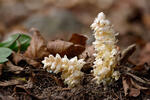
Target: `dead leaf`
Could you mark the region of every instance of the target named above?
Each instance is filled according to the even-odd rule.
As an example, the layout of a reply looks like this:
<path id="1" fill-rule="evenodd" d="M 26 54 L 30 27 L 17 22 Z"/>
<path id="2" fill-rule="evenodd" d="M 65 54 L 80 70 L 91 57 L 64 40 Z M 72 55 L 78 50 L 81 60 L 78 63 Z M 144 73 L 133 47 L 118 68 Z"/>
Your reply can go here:
<path id="1" fill-rule="evenodd" d="M 49 50 L 51 54 L 56 55 L 57 53 L 61 55 L 63 57 L 65 55 L 66 55 L 70 58 L 78 55 L 82 53 L 85 49 L 85 47 L 81 45 L 70 43 L 72 42 L 69 42 L 61 40 L 57 40 L 53 41 L 49 41 L 48 44 L 48 50 Z"/>
<path id="2" fill-rule="evenodd" d="M 24 84 L 26 82 L 24 80 L 14 79 L 11 80 L 2 82 L 0 82 L 0 86 L 6 87 L 7 86 L 11 86 L 15 85 Z"/>
<path id="3" fill-rule="evenodd" d="M 131 69 L 141 76 L 144 76 L 148 78 L 150 70 L 150 66 L 146 63 L 142 64 L 137 65 Z"/>
<path id="4" fill-rule="evenodd" d="M 143 79 L 142 78 L 135 75 L 131 73 L 127 73 L 129 72 L 125 73 L 137 81 L 141 83 L 150 85 L 150 81 L 147 81 Z"/>
<path id="5" fill-rule="evenodd" d="M 125 63 L 128 59 L 134 52 L 136 50 L 136 46 L 137 45 L 133 44 L 129 46 L 121 52 L 121 57 L 119 59 L 120 64 L 121 64 Z"/>
<path id="6" fill-rule="evenodd" d="M 31 65 L 36 68 L 39 67 L 41 67 L 41 63 L 37 61 L 30 58 L 26 57 L 22 54 L 13 52 L 12 56 L 12 60 L 16 65 L 20 65 L 21 67 L 22 63 L 24 68 L 26 65 Z M 23 64 L 24 63 L 26 64 Z"/>
<path id="7" fill-rule="evenodd" d="M 140 90 L 139 89 L 131 88 L 130 89 L 129 96 L 136 97 L 140 95 Z"/>
<path id="8" fill-rule="evenodd" d="M 124 92 L 125 96 L 129 95 L 128 94 L 129 86 L 126 79 L 124 78 L 126 77 L 122 77 L 122 80 Z"/>
<path id="9" fill-rule="evenodd" d="M 80 59 L 84 59 L 86 63 L 83 67 L 82 70 L 84 72 L 89 72 L 91 69 L 93 65 L 94 60 L 95 62 L 95 57 L 93 55 L 95 52 L 94 46 L 90 46 L 86 47 L 85 51 L 81 54 L 79 56 Z"/>
<path id="10" fill-rule="evenodd" d="M 75 33 L 73 34 L 72 35 L 72 36 L 69 41 L 69 42 L 73 42 L 72 43 L 81 45 L 85 46 L 86 44 L 87 37 L 84 36 L 80 34 Z"/>
<path id="11" fill-rule="evenodd" d="M 141 86 L 135 82 L 134 82 L 132 78 L 130 78 L 130 81 L 132 85 L 136 88 L 140 90 L 147 90 L 149 88 Z"/>
<path id="12" fill-rule="evenodd" d="M 24 55 L 27 57 L 34 59 L 43 59 L 44 57 L 49 55 L 50 54 L 47 48 L 47 44 L 45 39 L 44 41 L 44 38 L 41 36 L 39 31 L 35 29 L 32 29 L 33 33 L 32 39 L 30 45 L 26 51 Z"/>
<path id="13" fill-rule="evenodd" d="M 9 61 L 5 63 L 7 65 L 4 67 L 4 71 L 16 73 L 14 74 L 18 74 L 20 73 L 25 69 L 19 66 L 17 66 L 13 64 Z"/>

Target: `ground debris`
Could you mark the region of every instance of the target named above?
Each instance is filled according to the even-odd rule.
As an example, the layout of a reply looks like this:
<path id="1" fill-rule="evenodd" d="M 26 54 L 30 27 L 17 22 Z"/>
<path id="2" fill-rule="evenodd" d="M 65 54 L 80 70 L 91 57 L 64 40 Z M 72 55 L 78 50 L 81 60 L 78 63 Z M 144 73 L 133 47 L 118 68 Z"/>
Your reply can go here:
<path id="1" fill-rule="evenodd" d="M 49 55 L 50 54 L 47 48 L 47 44 L 46 40 L 42 37 L 39 31 L 35 29 L 30 29 L 34 32 L 33 33 L 32 39 L 30 45 L 24 54 L 24 56 L 34 59 L 43 59 L 44 57 Z"/>
<path id="2" fill-rule="evenodd" d="M 71 58 L 75 56 L 77 56 L 82 53 L 85 49 L 85 46 L 83 45 L 79 45 L 81 44 L 77 43 L 77 40 L 72 40 L 74 39 L 71 40 L 72 42 L 69 42 L 61 40 L 49 41 L 48 44 L 48 50 L 49 50 L 51 54 L 56 55 L 57 53 L 61 55 L 60 56 L 64 57 L 62 56 L 67 55 L 67 57 Z M 75 43 L 72 43 L 73 41 Z M 84 42 L 86 41 L 85 39 Z M 73 44 L 76 43 L 78 44 Z M 74 37 L 75 39 L 75 36 Z"/>

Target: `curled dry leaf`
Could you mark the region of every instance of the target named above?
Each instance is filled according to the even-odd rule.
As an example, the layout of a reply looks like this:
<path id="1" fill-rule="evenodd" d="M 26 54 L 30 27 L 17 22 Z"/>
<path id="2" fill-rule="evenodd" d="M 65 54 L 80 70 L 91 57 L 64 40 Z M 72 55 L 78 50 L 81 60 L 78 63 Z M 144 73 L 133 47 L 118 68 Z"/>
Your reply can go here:
<path id="1" fill-rule="evenodd" d="M 36 68 L 39 67 L 41 67 L 41 63 L 37 61 L 30 58 L 26 57 L 23 55 L 22 54 L 13 52 L 12 57 L 12 61 L 17 65 L 21 64 L 20 63 L 24 64 L 22 63 L 25 62 L 25 65 L 31 65 Z"/>
<path id="2" fill-rule="evenodd" d="M 69 41 L 69 42 L 73 42 L 72 43 L 81 45 L 85 46 L 86 44 L 87 37 L 83 36 L 84 35 L 74 33 L 73 35 L 72 33 L 72 36 Z"/>
<path id="3" fill-rule="evenodd" d="M 143 84 L 146 84 L 150 85 L 150 80 L 148 80 L 142 79 L 142 78 L 135 75 L 131 73 L 127 73 L 129 72 L 125 73 L 137 81 Z"/>
<path id="4" fill-rule="evenodd" d="M 140 89 L 132 88 L 130 88 L 129 96 L 136 97 L 140 95 Z"/>
<path id="5" fill-rule="evenodd" d="M 33 29 L 33 34 L 32 39 L 30 45 L 26 51 L 24 55 L 27 57 L 34 59 L 43 59 L 44 57 L 49 55 L 49 50 L 48 52 L 46 40 L 43 40 L 45 39 L 41 36 L 40 32 L 35 29 Z"/>
<path id="6" fill-rule="evenodd" d="M 132 78 L 130 78 L 131 84 L 136 88 L 142 90 L 147 90 L 149 88 L 141 86 L 135 82 L 134 82 Z"/>
<path id="7" fill-rule="evenodd" d="M 140 95 L 140 89 L 134 88 L 132 87 L 131 82 L 129 78 L 122 77 L 123 87 L 125 95 L 125 96 L 130 95 L 128 96 L 136 97 Z"/>
<path id="8" fill-rule="evenodd" d="M 66 56 L 70 58 L 76 56 L 82 53 L 85 49 L 85 47 L 81 45 L 72 43 L 70 42 L 65 41 L 61 40 L 57 40 L 53 41 L 49 41 L 48 44 L 48 50 L 49 50 L 51 54 L 56 55 L 57 53 L 61 55 L 60 56 L 68 55 Z"/>
<path id="9" fill-rule="evenodd" d="M 7 65 L 4 67 L 4 71 L 16 73 L 14 74 L 18 74 L 24 70 L 25 69 L 19 66 L 17 66 L 13 64 L 9 61 L 5 63 Z"/>
<path id="10" fill-rule="evenodd" d="M 129 46 L 121 52 L 121 57 L 117 60 L 119 60 L 120 64 L 126 63 L 126 62 L 131 55 L 133 54 L 136 49 L 136 45 L 134 44 L 133 44 Z"/>
<path id="11" fill-rule="evenodd" d="M 125 96 L 127 96 L 128 95 L 129 85 L 127 82 L 127 78 L 126 80 L 125 77 L 122 77 L 123 87 Z"/>
<path id="12" fill-rule="evenodd" d="M 144 92 L 145 94 L 149 93 L 150 89 L 150 80 L 147 79 L 142 77 L 136 76 L 136 75 L 132 73 L 126 72 L 126 74 L 122 79 L 123 85 L 125 96 L 128 94 L 130 95 L 128 96 L 136 97 L 140 95 L 140 91 Z M 128 92 L 129 89 L 129 94 Z"/>

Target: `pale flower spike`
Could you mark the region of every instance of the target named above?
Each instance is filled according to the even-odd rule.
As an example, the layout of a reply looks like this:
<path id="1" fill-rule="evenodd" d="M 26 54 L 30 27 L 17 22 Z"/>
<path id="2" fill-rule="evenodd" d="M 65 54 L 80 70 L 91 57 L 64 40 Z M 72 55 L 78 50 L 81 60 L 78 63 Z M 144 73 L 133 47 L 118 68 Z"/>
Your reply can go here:
<path id="1" fill-rule="evenodd" d="M 77 57 L 75 57 L 69 60 L 66 55 L 62 58 L 61 58 L 59 54 L 56 54 L 56 57 L 52 56 L 54 55 L 49 55 L 49 57 L 45 57 L 45 59 L 41 62 L 45 65 L 44 66 L 43 68 L 47 70 L 48 72 L 53 73 L 51 72 L 58 74 L 60 71 L 61 73 L 61 77 L 65 84 L 68 84 L 69 87 L 73 87 L 79 84 L 80 84 L 80 80 L 81 80 L 83 76 L 83 72 L 81 72 L 81 70 L 83 66 L 85 63 L 83 59 L 78 60 Z"/>
<path id="2" fill-rule="evenodd" d="M 93 71 L 92 71 L 95 77 L 94 79 L 95 79 L 98 84 L 102 82 L 104 83 L 104 84 L 109 82 L 114 78 L 116 80 L 118 80 L 120 75 L 118 71 L 114 71 L 117 66 L 117 60 L 119 52 L 118 47 L 117 49 L 116 43 L 117 41 L 115 36 L 119 33 L 115 33 L 115 32 L 112 25 L 111 25 L 110 21 L 106 19 L 105 14 L 102 12 L 98 14 L 97 19 L 96 17 L 91 27 L 94 31 L 95 42 L 94 40 L 93 44 L 96 52 L 94 55 L 96 57 L 95 60 L 93 67 Z"/>

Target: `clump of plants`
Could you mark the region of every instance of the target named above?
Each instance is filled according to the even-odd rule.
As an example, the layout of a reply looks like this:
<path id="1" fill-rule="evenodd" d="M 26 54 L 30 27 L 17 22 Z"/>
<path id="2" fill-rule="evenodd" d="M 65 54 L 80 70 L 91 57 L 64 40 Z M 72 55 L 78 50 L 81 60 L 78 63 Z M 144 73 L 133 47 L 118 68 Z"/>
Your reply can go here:
<path id="1" fill-rule="evenodd" d="M 44 39 L 38 30 L 33 28 L 30 35 L 23 34 L 21 33 L 12 35 L 5 40 L 0 43 L 0 87 L 0 93 L 3 96 L 0 96 L 6 100 L 5 95 L 9 96 L 12 98 L 19 98 L 19 100 L 23 97 L 27 100 L 30 98 L 34 100 L 57 99 L 85 99 L 94 100 L 115 98 L 123 98 L 128 99 L 128 97 L 135 97 L 142 96 L 139 98 L 143 98 L 143 95 L 148 94 L 150 90 L 150 79 L 149 75 L 150 69 L 149 65 L 146 63 L 142 65 L 136 65 L 131 62 L 128 59 L 136 49 L 136 44 L 131 45 L 124 50 L 120 50 L 119 46 L 117 46 L 117 41 L 116 36 L 119 35 L 115 31 L 112 25 L 103 12 L 101 12 L 95 19 L 91 26 L 95 40 L 90 46 L 86 45 L 87 40 L 86 36 L 80 34 L 74 33 L 69 40 L 50 40 L 48 41 Z M 5 91 L 6 93 L 1 92 L 1 91 Z"/>
<path id="2" fill-rule="evenodd" d="M 117 34 L 114 30 L 112 25 L 111 25 L 109 20 L 107 20 L 103 12 L 99 13 L 97 18 L 96 18 L 91 26 L 91 27 L 94 31 L 94 36 L 96 40 L 93 43 L 96 53 L 92 55 L 96 56 L 92 71 L 93 73 L 94 79 L 98 84 L 102 82 L 105 84 L 105 83 L 110 82 L 112 78 L 116 78 L 114 79 L 117 80 L 119 79 L 119 73 L 118 71 L 114 71 L 117 66 L 118 61 L 119 50 L 116 44 L 117 41 L 115 37 Z M 75 86 L 75 84 L 79 84 L 79 82 L 83 76 L 83 74 L 84 73 L 80 72 L 82 67 L 85 63 L 84 61 L 83 63 L 83 59 L 81 59 L 78 61 L 77 62 L 77 57 L 73 58 L 69 61 L 65 55 L 65 57 L 61 59 L 61 57 L 57 54 L 55 59 L 51 54 L 48 59 L 47 56 L 43 62 L 44 66 L 44 68 L 46 68 L 48 72 L 53 72 L 57 74 L 58 72 L 62 72 L 62 76 L 61 77 L 64 81 L 64 83 L 66 83 L 71 87 Z"/>

